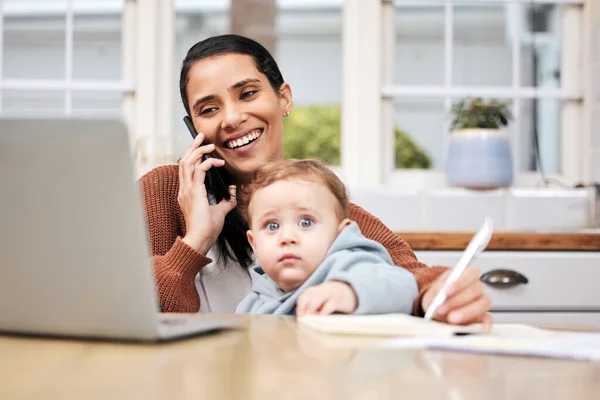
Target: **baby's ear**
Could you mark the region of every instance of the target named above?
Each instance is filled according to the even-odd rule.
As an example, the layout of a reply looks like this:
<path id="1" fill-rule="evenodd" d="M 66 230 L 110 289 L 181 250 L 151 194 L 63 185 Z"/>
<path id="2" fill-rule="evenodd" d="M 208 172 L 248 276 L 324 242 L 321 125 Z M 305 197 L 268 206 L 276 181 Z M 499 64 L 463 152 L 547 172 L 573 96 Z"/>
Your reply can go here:
<path id="1" fill-rule="evenodd" d="M 247 238 L 250 245 L 253 249 L 254 251 L 254 243 L 253 234 L 251 230 L 248 230 L 247 233 Z"/>
<path id="2" fill-rule="evenodd" d="M 350 225 L 353 222 L 348 218 L 346 218 L 339 224 L 338 229 L 338 233 L 340 233 L 345 227 Z"/>

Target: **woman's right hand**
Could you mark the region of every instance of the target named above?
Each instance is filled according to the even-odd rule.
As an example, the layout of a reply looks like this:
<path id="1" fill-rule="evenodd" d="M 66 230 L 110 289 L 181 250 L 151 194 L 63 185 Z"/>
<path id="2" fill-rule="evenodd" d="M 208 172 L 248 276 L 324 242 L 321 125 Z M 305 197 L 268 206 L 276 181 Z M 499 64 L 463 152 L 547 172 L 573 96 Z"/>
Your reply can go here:
<path id="1" fill-rule="evenodd" d="M 188 148 L 179 162 L 179 183 L 178 202 L 184 216 L 186 224 L 186 234 L 182 241 L 201 254 L 206 255 L 210 249 L 215 243 L 223 227 L 225 217 L 236 205 L 236 186 L 230 186 L 229 191 L 231 196 L 229 201 L 224 199 L 216 205 L 210 205 L 208 200 L 207 191 L 204 183 L 206 173 L 210 167 L 221 167 L 225 164 L 224 160 L 216 158 L 202 159 L 202 155 L 214 152 L 214 144 L 201 145 L 205 136 L 200 132 Z"/>

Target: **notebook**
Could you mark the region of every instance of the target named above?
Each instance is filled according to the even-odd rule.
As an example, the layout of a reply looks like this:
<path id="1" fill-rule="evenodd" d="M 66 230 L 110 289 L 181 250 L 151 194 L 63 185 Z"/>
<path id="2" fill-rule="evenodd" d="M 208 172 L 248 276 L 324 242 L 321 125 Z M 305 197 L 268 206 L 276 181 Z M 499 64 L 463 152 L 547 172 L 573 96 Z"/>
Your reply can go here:
<path id="1" fill-rule="evenodd" d="M 335 314 L 333 315 L 311 315 L 298 317 L 299 324 L 323 333 L 343 335 L 406 337 L 435 338 L 444 338 L 472 334 L 485 334 L 481 324 L 474 324 L 466 326 L 457 326 L 403 314 L 357 315 Z M 537 338 L 557 335 L 555 332 L 545 330 L 522 324 L 494 324 L 492 333 L 486 334 L 496 337 L 521 338 Z"/>

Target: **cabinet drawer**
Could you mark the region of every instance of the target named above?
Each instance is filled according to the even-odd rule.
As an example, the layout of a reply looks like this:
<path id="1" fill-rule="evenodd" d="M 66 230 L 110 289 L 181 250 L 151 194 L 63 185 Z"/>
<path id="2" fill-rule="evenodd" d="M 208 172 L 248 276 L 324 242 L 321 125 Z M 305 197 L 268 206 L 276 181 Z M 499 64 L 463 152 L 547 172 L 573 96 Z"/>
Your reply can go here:
<path id="1" fill-rule="evenodd" d="M 472 263 L 480 269 L 482 276 L 489 272 L 500 270 L 510 271 L 500 276 L 501 280 L 510 282 L 515 272 L 526 278 L 527 283 L 491 285 L 485 284 L 485 291 L 492 301 L 492 310 L 547 310 L 551 311 L 572 310 L 600 310 L 600 252 L 495 252 L 491 251 L 484 253 Z M 453 266 L 459 259 L 461 252 L 455 251 L 419 251 L 415 253 L 420 261 L 429 265 L 440 265 Z"/>

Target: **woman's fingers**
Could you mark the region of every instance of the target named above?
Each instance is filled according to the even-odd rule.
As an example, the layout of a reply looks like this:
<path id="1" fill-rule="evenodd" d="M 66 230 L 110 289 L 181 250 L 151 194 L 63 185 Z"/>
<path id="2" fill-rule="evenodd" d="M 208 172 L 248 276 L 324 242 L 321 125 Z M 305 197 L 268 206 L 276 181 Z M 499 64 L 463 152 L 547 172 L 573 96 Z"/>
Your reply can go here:
<path id="1" fill-rule="evenodd" d="M 202 160 L 202 158 L 204 155 L 212 153 L 215 149 L 215 145 L 213 144 L 208 144 L 199 147 L 192 151 L 188 157 L 190 163 L 193 164 L 197 163 Z"/>
<path id="2" fill-rule="evenodd" d="M 211 157 L 201 162 L 197 162 L 194 166 L 193 171 L 193 183 L 198 184 L 204 185 L 205 175 L 208 170 L 213 167 L 222 167 L 225 163 L 225 161 L 221 159 Z"/>
<path id="3" fill-rule="evenodd" d="M 492 331 L 493 323 L 493 319 L 490 313 L 486 313 L 483 319 L 482 323 L 484 332 L 490 332 Z"/>
<path id="4" fill-rule="evenodd" d="M 463 287 L 461 291 L 447 297 L 444 302 L 438 309 L 436 313 L 436 317 L 443 317 L 453 310 L 459 308 L 476 300 L 484 294 L 482 281 L 474 280 L 469 286 Z"/>
<path id="5" fill-rule="evenodd" d="M 180 160 L 179 166 L 182 171 L 182 181 L 180 181 L 180 185 L 187 187 L 191 186 L 194 178 L 194 174 L 196 166 L 202 162 L 202 156 L 211 152 L 214 151 L 214 144 L 209 144 L 194 149 Z"/>
<path id="6" fill-rule="evenodd" d="M 473 284 L 474 282 L 479 281 L 480 272 L 478 268 L 472 266 L 468 266 L 463 272 L 457 280 L 451 284 L 446 292 L 447 296 L 451 296 L 462 291 L 467 287 Z"/>
<path id="7" fill-rule="evenodd" d="M 451 270 L 447 270 L 435 280 L 427 291 L 426 291 L 421 300 L 421 306 L 424 311 L 428 310 L 433 300 L 450 274 Z"/>
<path id="8" fill-rule="evenodd" d="M 193 165 L 196 163 L 189 157 L 193 152 L 200 147 L 204 139 L 204 135 L 202 133 L 198 133 L 196 137 L 188 147 L 179 161 L 180 181 L 180 187 L 190 185 L 192 181 L 193 173 Z"/>
<path id="9" fill-rule="evenodd" d="M 230 195 L 230 199 L 229 200 L 223 199 L 221 201 L 218 205 L 222 210 L 224 215 L 226 215 L 237 206 L 237 201 L 236 192 L 237 190 L 235 185 L 232 185 L 228 187 L 228 191 Z"/>
<path id="10" fill-rule="evenodd" d="M 491 332 L 493 328 L 493 318 L 491 314 L 490 313 L 486 313 L 486 315 L 484 318 L 483 324 L 483 328 L 485 332 Z"/>
<path id="11" fill-rule="evenodd" d="M 490 299 L 486 296 L 483 295 L 476 300 L 467 304 L 462 307 L 455 309 L 448 313 L 447 321 L 452 324 L 463 325 L 478 322 L 484 322 L 489 310 L 491 303 Z"/>

